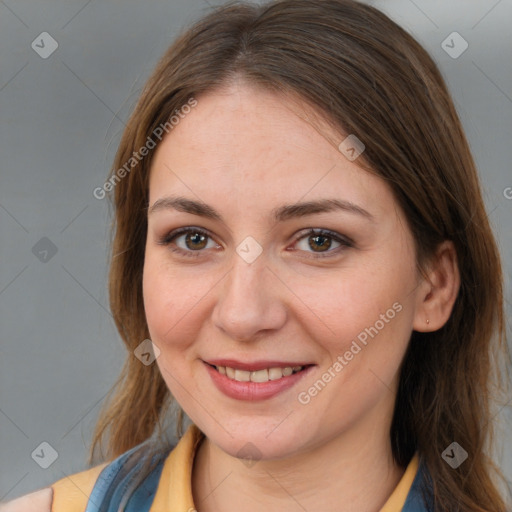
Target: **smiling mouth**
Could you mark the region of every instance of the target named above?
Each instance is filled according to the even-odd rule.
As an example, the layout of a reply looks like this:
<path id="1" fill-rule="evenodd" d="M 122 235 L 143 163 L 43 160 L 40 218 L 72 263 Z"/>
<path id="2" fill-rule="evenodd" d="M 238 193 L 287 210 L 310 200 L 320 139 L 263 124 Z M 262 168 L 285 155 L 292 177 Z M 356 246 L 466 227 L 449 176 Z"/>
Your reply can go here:
<path id="1" fill-rule="evenodd" d="M 281 379 L 300 372 L 311 365 L 297 366 L 275 367 L 253 371 L 237 369 L 231 367 L 212 365 L 210 364 L 217 372 L 231 380 L 242 382 L 264 383 Z"/>

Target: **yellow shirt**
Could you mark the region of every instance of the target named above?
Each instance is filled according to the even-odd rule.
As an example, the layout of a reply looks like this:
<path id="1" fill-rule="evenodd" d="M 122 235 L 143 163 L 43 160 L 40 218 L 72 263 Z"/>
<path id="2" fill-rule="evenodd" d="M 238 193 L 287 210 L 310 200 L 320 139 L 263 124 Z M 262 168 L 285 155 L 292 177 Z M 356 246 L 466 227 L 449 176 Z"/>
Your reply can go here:
<path id="1" fill-rule="evenodd" d="M 195 425 L 191 425 L 174 449 L 169 454 L 165 461 L 156 494 L 149 512 L 168 512 L 175 510 L 186 512 L 195 512 L 191 486 L 192 468 L 197 447 L 204 436 Z M 56 482 L 52 486 L 54 493 L 52 512 L 83 512 L 86 507 L 88 498 L 101 471 L 108 464 L 106 463 L 86 471 L 68 476 Z M 379 512 L 400 512 L 405 502 L 417 472 L 420 458 L 416 454 L 408 465 L 404 474 L 393 492 Z"/>

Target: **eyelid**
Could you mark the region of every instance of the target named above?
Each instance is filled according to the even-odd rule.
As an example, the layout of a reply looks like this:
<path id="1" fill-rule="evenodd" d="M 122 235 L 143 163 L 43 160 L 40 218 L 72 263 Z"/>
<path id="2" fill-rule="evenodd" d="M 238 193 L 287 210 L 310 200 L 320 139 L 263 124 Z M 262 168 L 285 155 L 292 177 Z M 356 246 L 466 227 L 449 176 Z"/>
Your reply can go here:
<path id="1" fill-rule="evenodd" d="M 165 235 L 158 239 L 157 243 L 164 245 L 170 244 L 173 240 L 181 235 L 186 234 L 193 232 L 201 234 L 206 236 L 213 240 L 215 240 L 213 236 L 206 229 L 194 226 L 187 226 L 185 227 L 178 228 L 167 233 Z"/>
<path id="2" fill-rule="evenodd" d="M 305 228 L 296 234 L 296 241 L 300 240 L 306 236 L 319 235 L 327 236 L 345 244 L 355 245 L 355 242 L 349 237 L 340 233 L 324 228 L 315 228 L 311 227 L 309 228 Z"/>

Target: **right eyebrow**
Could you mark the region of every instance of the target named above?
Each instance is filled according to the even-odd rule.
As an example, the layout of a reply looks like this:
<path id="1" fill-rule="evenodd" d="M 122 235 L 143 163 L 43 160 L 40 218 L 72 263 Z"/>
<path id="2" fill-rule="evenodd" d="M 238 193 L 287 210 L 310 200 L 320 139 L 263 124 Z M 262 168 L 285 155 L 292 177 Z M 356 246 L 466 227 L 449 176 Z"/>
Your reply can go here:
<path id="1" fill-rule="evenodd" d="M 222 216 L 212 207 L 202 202 L 189 199 L 179 196 L 171 196 L 158 199 L 148 210 L 148 215 L 158 211 L 170 209 L 205 217 L 216 221 L 224 222 Z"/>

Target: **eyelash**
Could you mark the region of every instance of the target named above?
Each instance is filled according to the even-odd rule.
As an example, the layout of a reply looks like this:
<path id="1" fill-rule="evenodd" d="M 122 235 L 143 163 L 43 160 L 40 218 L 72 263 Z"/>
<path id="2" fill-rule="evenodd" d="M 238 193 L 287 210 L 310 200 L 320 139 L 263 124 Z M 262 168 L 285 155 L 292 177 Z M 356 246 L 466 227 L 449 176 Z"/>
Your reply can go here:
<path id="1" fill-rule="evenodd" d="M 294 243 L 306 238 L 313 236 L 323 236 L 331 239 L 341 244 L 341 245 L 333 250 L 329 250 L 324 252 L 314 253 L 314 256 L 307 256 L 315 259 L 329 257 L 338 254 L 341 250 L 354 247 L 353 241 L 349 238 L 328 230 L 319 228 L 309 228 L 307 231 L 300 234 Z M 208 232 L 200 228 L 190 227 L 176 229 L 156 242 L 160 245 L 169 246 L 173 241 L 181 235 L 190 233 L 202 235 L 210 239 L 213 239 Z M 201 256 L 202 250 L 186 250 L 176 247 L 170 247 L 171 251 L 187 257 L 195 258 Z"/>

